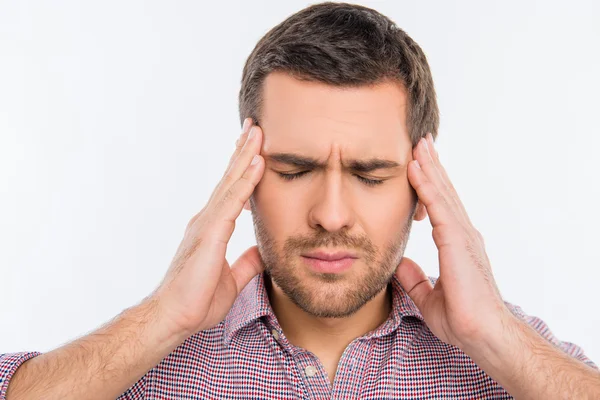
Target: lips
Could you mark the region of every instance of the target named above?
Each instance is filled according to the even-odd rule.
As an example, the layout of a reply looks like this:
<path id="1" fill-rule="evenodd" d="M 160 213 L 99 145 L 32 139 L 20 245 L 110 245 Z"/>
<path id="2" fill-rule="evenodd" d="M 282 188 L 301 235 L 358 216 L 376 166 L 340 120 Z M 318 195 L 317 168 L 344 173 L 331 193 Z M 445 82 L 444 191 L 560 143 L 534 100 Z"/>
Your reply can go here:
<path id="1" fill-rule="evenodd" d="M 355 261 L 358 257 L 355 253 L 344 251 L 329 252 L 321 251 L 314 251 L 302 254 L 302 258 L 307 266 L 315 272 L 318 273 L 340 274 L 350 269 Z"/>
<path id="2" fill-rule="evenodd" d="M 347 258 L 355 259 L 359 257 L 354 253 L 346 251 L 327 252 L 321 251 L 315 251 L 311 252 L 305 253 L 301 256 L 327 261 L 335 261 Z"/>

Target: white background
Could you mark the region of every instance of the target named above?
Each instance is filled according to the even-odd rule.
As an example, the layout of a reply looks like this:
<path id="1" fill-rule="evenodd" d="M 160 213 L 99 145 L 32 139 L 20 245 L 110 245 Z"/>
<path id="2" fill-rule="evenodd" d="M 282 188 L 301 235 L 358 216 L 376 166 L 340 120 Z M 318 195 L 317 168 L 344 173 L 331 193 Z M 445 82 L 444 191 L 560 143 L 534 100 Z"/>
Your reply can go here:
<path id="1" fill-rule="evenodd" d="M 310 3 L 302 1 L 245 2 L 71 1 L 38 2 L 0 1 L 0 353 L 28 350 L 47 351 L 94 329 L 142 299 L 160 282 L 182 237 L 187 221 L 201 209 L 225 168 L 240 130 L 236 102 L 244 61 L 260 37 L 273 26 Z M 596 363 L 600 362 L 598 299 L 598 239 L 600 188 L 595 171 L 600 171 L 598 117 L 600 85 L 600 7 L 596 1 L 555 2 L 399 1 L 362 3 L 385 13 L 422 46 L 430 62 L 439 99 L 441 122 L 438 150 L 477 228 L 483 233 L 497 282 L 505 299 L 544 319 L 559 338 L 579 344 Z M 421 264 L 429 275 L 438 276 L 437 257 L 428 221 L 415 224 L 406 254 Z M 232 260 L 255 242 L 250 214 L 244 210 L 227 253 Z"/>

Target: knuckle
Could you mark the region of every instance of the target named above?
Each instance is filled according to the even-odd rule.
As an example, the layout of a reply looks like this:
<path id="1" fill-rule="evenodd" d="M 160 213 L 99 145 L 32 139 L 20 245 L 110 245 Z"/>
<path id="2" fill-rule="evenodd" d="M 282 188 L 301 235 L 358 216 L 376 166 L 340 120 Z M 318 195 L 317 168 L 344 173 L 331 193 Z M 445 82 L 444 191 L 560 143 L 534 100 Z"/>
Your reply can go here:
<path id="1" fill-rule="evenodd" d="M 221 212 L 221 211 L 224 207 L 230 195 L 228 195 L 226 191 L 219 199 L 216 199 L 214 204 L 212 208 L 211 216 L 208 218 L 207 223 L 208 225 L 213 219 L 215 214 L 217 214 Z"/>
<path id="2" fill-rule="evenodd" d="M 430 181 L 426 178 L 423 179 L 423 180 L 416 185 L 416 190 L 419 191 L 425 195 L 429 197 L 433 197 L 433 190 L 436 190 L 435 189 Z"/>
<path id="3" fill-rule="evenodd" d="M 185 231 L 186 232 L 190 231 L 192 228 L 194 224 L 195 220 L 195 218 L 194 218 L 190 220 L 186 226 Z"/>
<path id="4" fill-rule="evenodd" d="M 455 239 L 456 235 L 454 235 L 450 226 L 448 225 L 437 225 L 432 231 L 432 237 L 435 243 L 440 246 L 445 246 L 451 244 L 451 240 Z"/>
<path id="5" fill-rule="evenodd" d="M 193 226 L 199 215 L 200 214 L 196 214 L 195 216 L 190 219 L 186 227 L 186 230 L 188 230 Z"/>
<path id="6" fill-rule="evenodd" d="M 242 178 L 235 184 L 228 188 L 223 194 L 221 198 L 218 202 L 216 206 L 216 210 L 221 211 L 225 209 L 229 211 L 229 206 L 235 203 L 236 206 L 243 206 L 244 202 L 240 197 L 239 192 L 239 186 L 242 182 Z"/>
<path id="7" fill-rule="evenodd" d="M 254 188 L 254 184 L 247 176 L 243 176 L 237 183 L 236 188 L 236 199 L 242 207 L 252 192 Z"/>
<path id="8" fill-rule="evenodd" d="M 435 243 L 440 243 L 440 242 L 443 237 L 443 232 L 437 226 L 435 230 L 434 228 L 432 231 L 432 237 Z"/>
<path id="9" fill-rule="evenodd" d="M 240 185 L 241 185 L 244 190 L 253 189 L 255 185 L 255 184 L 251 178 L 251 176 L 249 176 L 246 174 L 244 174 L 240 179 L 238 183 Z"/>
<path id="10" fill-rule="evenodd" d="M 220 202 L 219 203 L 220 206 L 222 206 L 228 202 L 232 200 L 231 199 L 233 196 L 233 191 L 232 187 L 229 187 L 223 194 L 223 195 Z"/>
<path id="11" fill-rule="evenodd" d="M 195 224 L 204 212 L 205 208 L 204 206 L 200 211 L 189 220 L 187 225 L 186 228 L 186 232 L 190 230 Z"/>
<path id="12" fill-rule="evenodd" d="M 233 175 L 232 168 L 229 168 L 226 172 L 223 178 L 223 182 L 227 185 L 231 185 L 234 182 L 235 178 Z"/>

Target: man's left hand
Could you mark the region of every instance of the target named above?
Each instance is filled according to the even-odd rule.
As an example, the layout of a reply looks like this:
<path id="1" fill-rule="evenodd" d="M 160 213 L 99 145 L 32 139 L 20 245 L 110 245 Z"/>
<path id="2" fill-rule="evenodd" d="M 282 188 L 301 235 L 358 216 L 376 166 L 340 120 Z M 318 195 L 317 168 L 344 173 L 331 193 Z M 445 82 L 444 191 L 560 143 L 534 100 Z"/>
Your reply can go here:
<path id="1" fill-rule="evenodd" d="M 396 273 L 399 281 L 421 312 L 429 328 L 438 338 L 463 350 L 489 338 L 488 335 L 500 336 L 507 322 L 512 321 L 511 314 L 502 299 L 494 279 L 481 234 L 474 228 L 458 195 L 439 159 L 434 147 L 432 135 L 428 133 L 413 149 L 413 158 L 408 167 L 408 177 L 411 184 L 416 190 L 419 200 L 426 208 L 433 229 L 432 234 L 439 253 L 439 277 L 434 287 L 423 270 L 413 261 L 404 257 L 398 267 Z"/>
<path id="2" fill-rule="evenodd" d="M 545 339 L 526 323 L 512 314 L 501 297 L 493 277 L 481 234 L 474 228 L 434 149 L 432 135 L 428 134 L 413 150 L 413 161 L 409 162 L 408 177 L 410 182 L 428 213 L 433 229 L 433 238 L 439 253 L 439 277 L 434 286 L 420 267 L 412 260 L 404 257 L 395 271 L 399 281 L 421 312 L 428 327 L 442 341 L 456 346 L 472 358 L 474 362 L 515 398 L 550 399 L 577 398 L 600 398 L 600 375 L 597 370 L 568 355 Z"/>

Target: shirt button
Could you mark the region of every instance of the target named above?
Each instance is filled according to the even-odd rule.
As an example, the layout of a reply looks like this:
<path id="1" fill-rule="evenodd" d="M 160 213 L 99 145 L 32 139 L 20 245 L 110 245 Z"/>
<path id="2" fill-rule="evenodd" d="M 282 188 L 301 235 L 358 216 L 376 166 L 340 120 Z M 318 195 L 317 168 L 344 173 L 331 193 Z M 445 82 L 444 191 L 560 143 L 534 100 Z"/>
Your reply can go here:
<path id="1" fill-rule="evenodd" d="M 311 377 L 315 375 L 317 372 L 317 371 L 316 367 L 312 366 L 309 366 L 305 367 L 305 373 L 307 377 Z"/>
<path id="2" fill-rule="evenodd" d="M 271 334 L 272 332 L 272 334 L 275 339 L 275 340 L 279 340 L 280 336 L 279 337 L 279 333 L 276 329 L 272 329 Z"/>

